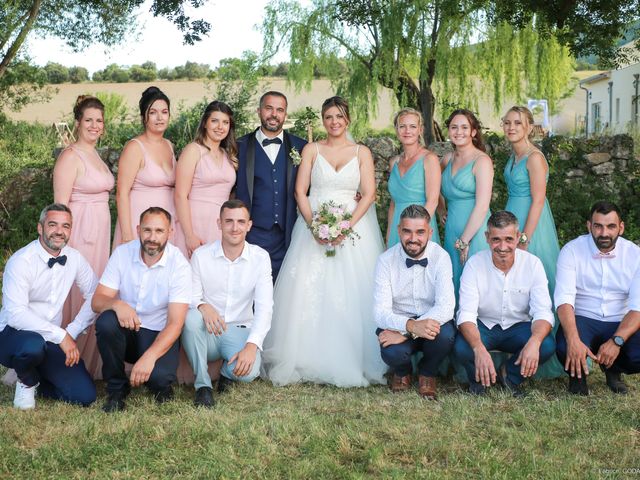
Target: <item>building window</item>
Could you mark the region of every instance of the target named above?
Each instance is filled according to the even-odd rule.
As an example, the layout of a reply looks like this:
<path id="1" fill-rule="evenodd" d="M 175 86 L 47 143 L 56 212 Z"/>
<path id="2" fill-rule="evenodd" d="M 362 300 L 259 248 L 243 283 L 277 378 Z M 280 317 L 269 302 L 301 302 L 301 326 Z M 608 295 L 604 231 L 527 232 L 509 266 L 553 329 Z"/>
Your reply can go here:
<path id="1" fill-rule="evenodd" d="M 600 132 L 602 128 L 601 119 L 601 102 L 600 102 L 592 104 L 593 131 L 596 132 Z"/>
<path id="2" fill-rule="evenodd" d="M 615 123 L 617 124 L 619 123 L 620 109 L 620 98 L 616 98 L 615 105 Z"/>

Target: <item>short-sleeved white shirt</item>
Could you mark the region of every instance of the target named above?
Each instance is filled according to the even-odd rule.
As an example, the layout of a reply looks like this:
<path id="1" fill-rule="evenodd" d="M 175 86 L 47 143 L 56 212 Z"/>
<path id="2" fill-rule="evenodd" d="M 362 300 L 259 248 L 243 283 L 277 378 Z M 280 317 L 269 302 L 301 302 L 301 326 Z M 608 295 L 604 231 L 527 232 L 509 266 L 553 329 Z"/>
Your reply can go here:
<path id="1" fill-rule="evenodd" d="M 150 330 L 159 331 L 163 330 L 166 324 L 169 303 L 179 303 L 190 304 L 192 283 L 190 265 L 178 248 L 168 243 L 159 261 L 149 268 L 141 259 L 141 247 L 139 238 L 118 247 L 113 253 L 100 280 L 101 284 L 110 289 L 118 290 L 120 299 L 132 307 L 140 318 L 142 327 Z"/>

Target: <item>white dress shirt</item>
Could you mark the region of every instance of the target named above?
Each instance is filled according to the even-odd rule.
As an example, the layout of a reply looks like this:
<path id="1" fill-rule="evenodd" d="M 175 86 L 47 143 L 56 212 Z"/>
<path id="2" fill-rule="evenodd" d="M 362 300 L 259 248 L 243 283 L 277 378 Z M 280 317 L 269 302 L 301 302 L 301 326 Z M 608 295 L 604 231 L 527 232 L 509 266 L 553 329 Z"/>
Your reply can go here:
<path id="1" fill-rule="evenodd" d="M 263 341 L 271 326 L 273 303 L 273 287 L 270 258 L 267 252 L 260 247 L 245 242 L 242 253 L 236 260 L 232 261 L 226 258 L 220 240 L 197 249 L 193 254 L 191 260 L 193 275 L 193 297 L 192 306 L 196 308 L 205 303 L 210 305 L 223 317 L 226 324 L 232 326 L 245 326 L 250 329 L 247 341 L 256 344 L 261 350 Z"/>
<path id="2" fill-rule="evenodd" d="M 60 255 L 66 255 L 67 259 L 65 266 L 55 263 L 52 268 L 48 268 L 48 260 L 52 257 L 36 239 L 12 255 L 5 267 L 3 278 L 2 299 L 2 309 L 0 313 L 0 332 L 8 325 L 17 330 L 31 331 L 40 334 L 45 341 L 60 344 L 67 333 L 74 339 L 95 321 L 95 314 L 91 309 L 91 300 L 97 284 L 97 279 L 91 267 L 82 255 L 76 250 L 67 246 L 61 250 Z M 65 329 L 61 328 L 63 307 L 73 283 L 78 286 L 84 297 L 85 301 L 75 318 Z"/>
<path id="3" fill-rule="evenodd" d="M 640 266 L 636 271 L 636 272 L 631 284 L 629 294 L 629 302 L 628 306 L 629 310 L 640 311 Z"/>
<path id="4" fill-rule="evenodd" d="M 494 265 L 491 250 L 484 250 L 477 253 L 467 260 L 461 276 L 459 295 L 459 307 L 457 317 L 457 325 L 467 322 L 477 324 L 478 318 L 489 330 L 498 324 L 504 330 L 518 323 L 543 320 L 554 326 L 554 319 L 551 300 L 548 289 L 548 283 L 544 268 L 539 258 L 528 252 L 516 248 L 514 263 L 508 272 L 504 273 Z"/>
<path id="5" fill-rule="evenodd" d="M 556 307 L 565 304 L 573 305 L 576 315 L 607 322 L 620 322 L 630 308 L 628 304 L 631 282 L 640 265 L 640 247 L 622 237 L 618 238 L 614 249 L 607 255 L 601 254 L 590 234 L 585 234 L 567 243 L 560 252 L 557 264 L 556 284 L 554 298 Z"/>
<path id="6" fill-rule="evenodd" d="M 446 251 L 434 242 L 429 242 L 420 259 L 427 258 L 429 263 L 425 268 L 417 265 L 406 267 L 406 259 L 410 258 L 399 243 L 390 248 L 379 256 L 375 272 L 374 301 L 374 318 L 379 328 L 405 332 L 408 319 L 416 317 L 420 319 L 432 319 L 438 321 L 441 325 L 453 319 L 455 304 L 454 289 L 452 279 L 452 267 L 450 258 Z"/>
<path id="7" fill-rule="evenodd" d="M 188 262 L 178 248 L 168 242 L 158 262 L 149 267 L 142 261 L 140 240 L 136 239 L 120 246 L 114 251 L 108 262 L 99 284 L 114 290 L 118 290 L 120 299 L 132 307 L 140 317 L 141 327 L 155 331 L 162 331 L 166 326 L 169 303 L 191 304 L 191 270 Z"/>
<path id="8" fill-rule="evenodd" d="M 283 131 L 279 132 L 281 133 L 275 137 L 267 137 L 262 131 L 260 127 L 256 132 L 256 141 L 265 152 L 269 158 L 272 164 L 275 164 L 276 159 L 280 148 L 283 144 L 272 143 L 266 146 L 261 145 L 263 140 L 269 138 L 279 138 L 283 143 Z"/>

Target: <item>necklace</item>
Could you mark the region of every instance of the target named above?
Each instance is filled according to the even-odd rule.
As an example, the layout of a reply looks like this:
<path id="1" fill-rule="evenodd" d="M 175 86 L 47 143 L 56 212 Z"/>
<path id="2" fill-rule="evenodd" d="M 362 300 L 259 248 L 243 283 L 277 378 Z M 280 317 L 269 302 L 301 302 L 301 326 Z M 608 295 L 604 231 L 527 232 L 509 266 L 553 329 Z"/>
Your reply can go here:
<path id="1" fill-rule="evenodd" d="M 509 170 L 513 171 L 513 170 L 517 163 L 518 165 L 522 159 L 527 157 L 535 150 L 534 147 L 530 147 L 524 154 L 518 157 L 515 151 L 513 153 L 513 161 L 511 165 L 511 169 Z"/>

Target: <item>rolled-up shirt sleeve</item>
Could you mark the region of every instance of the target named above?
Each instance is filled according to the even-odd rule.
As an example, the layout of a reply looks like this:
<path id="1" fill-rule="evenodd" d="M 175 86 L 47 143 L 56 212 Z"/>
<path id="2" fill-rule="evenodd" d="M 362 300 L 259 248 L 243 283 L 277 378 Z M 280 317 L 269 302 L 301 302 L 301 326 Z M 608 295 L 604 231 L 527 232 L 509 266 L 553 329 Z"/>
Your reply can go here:
<path id="1" fill-rule="evenodd" d="M 478 311 L 480 298 L 478 286 L 478 274 L 473 261 L 473 257 L 467 261 L 460 279 L 459 300 L 459 307 L 457 317 L 457 326 L 469 322 L 477 325 Z"/>
<path id="2" fill-rule="evenodd" d="M 577 289 L 576 286 L 576 273 L 574 252 L 569 244 L 560 251 L 558 258 L 557 265 L 556 282 L 554 294 L 554 301 L 556 309 L 563 304 L 568 304 L 575 308 L 575 301 Z"/>
<path id="3" fill-rule="evenodd" d="M 530 293 L 530 314 L 533 321 L 540 320 L 545 320 L 553 326 L 555 322 L 552 308 L 552 304 L 548 289 L 548 283 L 544 268 L 540 260 L 535 257 L 534 267 L 531 273 L 533 278 Z"/>
<path id="4" fill-rule="evenodd" d="M 3 309 L 7 311 L 8 325 L 17 330 L 25 330 L 37 333 L 46 341 L 58 344 L 65 338 L 67 331 L 41 317 L 31 310 L 29 306 L 30 301 L 29 296 L 30 287 L 33 283 L 34 269 L 22 258 L 11 258 L 6 265 L 3 278 Z"/>
<path id="5" fill-rule="evenodd" d="M 455 298 L 453 282 L 452 265 L 448 255 L 442 255 L 436 265 L 435 286 L 435 304 L 420 318 L 427 318 L 437 320 L 441 325 L 453 319 L 455 308 Z"/>
<path id="6" fill-rule="evenodd" d="M 254 296 L 254 304 L 255 310 L 250 332 L 247 341 L 255 344 L 261 350 L 265 338 L 271 326 L 273 307 L 273 284 L 270 259 L 266 252 L 258 258 L 261 259 L 258 270 L 256 273 L 257 277 Z"/>
<path id="7" fill-rule="evenodd" d="M 84 301 L 83 305 L 74 319 L 66 328 L 67 332 L 75 339 L 91 325 L 95 321 L 96 315 L 91 308 L 91 303 L 92 297 L 97 286 L 97 278 L 93 270 L 86 260 L 82 255 L 78 255 L 78 268 L 76 274 L 75 282 L 83 295 Z"/>
<path id="8" fill-rule="evenodd" d="M 374 318 L 376 323 L 379 328 L 399 331 L 404 332 L 406 328 L 407 316 L 393 313 L 393 293 L 391 279 L 391 269 L 387 257 L 381 255 L 377 262 L 375 272 L 374 297 Z"/>

